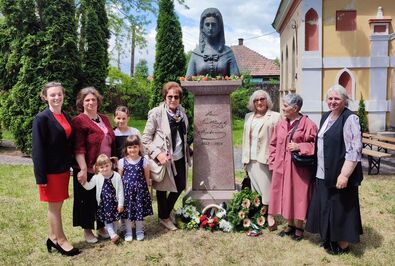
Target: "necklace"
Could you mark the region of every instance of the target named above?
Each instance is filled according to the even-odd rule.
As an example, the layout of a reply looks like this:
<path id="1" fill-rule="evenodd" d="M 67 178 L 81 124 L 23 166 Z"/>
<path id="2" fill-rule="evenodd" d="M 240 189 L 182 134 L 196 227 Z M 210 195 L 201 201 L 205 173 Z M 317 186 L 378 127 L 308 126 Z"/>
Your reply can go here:
<path id="1" fill-rule="evenodd" d="M 96 118 L 91 118 L 91 120 L 97 123 L 100 123 L 100 117 L 99 116 Z"/>

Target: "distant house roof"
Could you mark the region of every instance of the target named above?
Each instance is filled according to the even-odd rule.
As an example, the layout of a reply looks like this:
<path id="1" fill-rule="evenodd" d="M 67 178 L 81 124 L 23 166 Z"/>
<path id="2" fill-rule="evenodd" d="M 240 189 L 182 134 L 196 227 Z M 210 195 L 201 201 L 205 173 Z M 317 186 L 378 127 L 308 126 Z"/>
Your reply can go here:
<path id="1" fill-rule="evenodd" d="M 253 77 L 262 77 L 269 76 L 271 77 L 276 76 L 280 76 L 280 70 L 279 66 L 275 62 L 275 61 L 267 58 L 243 45 L 243 39 L 239 39 L 239 45 L 231 46 L 231 48 L 235 56 L 240 72 L 247 72 Z"/>

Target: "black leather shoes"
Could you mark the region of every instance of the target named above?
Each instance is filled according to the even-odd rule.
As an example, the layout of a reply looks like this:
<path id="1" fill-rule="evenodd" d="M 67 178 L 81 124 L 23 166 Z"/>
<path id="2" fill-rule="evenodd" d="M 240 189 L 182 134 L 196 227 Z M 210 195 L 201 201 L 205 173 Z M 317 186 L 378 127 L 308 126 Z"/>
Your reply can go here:
<path id="1" fill-rule="evenodd" d="M 278 235 L 281 237 L 288 236 L 293 236 L 295 232 L 295 228 L 296 230 L 295 226 L 290 225 L 289 224 L 286 232 L 286 230 L 282 230 Z"/>
<path id="2" fill-rule="evenodd" d="M 292 235 L 292 239 L 296 241 L 300 241 L 304 238 L 303 233 L 304 235 L 304 229 L 295 227 L 295 232 L 293 236 Z"/>
<path id="3" fill-rule="evenodd" d="M 338 244 L 337 242 L 330 242 L 329 248 L 327 249 L 327 253 L 331 254 L 332 255 L 337 255 L 346 254 L 350 252 L 350 249 L 348 245 L 346 248 L 341 248 Z"/>
<path id="4" fill-rule="evenodd" d="M 52 247 L 53 248 L 57 249 L 57 244 L 55 244 L 49 237 L 46 242 L 46 246 L 49 253 L 53 252 L 52 251 Z"/>
<path id="5" fill-rule="evenodd" d="M 82 252 L 77 248 L 73 247 L 71 250 L 67 251 L 62 248 L 59 244 L 56 244 L 56 248 L 62 255 L 69 256 L 74 256 L 79 254 Z"/>

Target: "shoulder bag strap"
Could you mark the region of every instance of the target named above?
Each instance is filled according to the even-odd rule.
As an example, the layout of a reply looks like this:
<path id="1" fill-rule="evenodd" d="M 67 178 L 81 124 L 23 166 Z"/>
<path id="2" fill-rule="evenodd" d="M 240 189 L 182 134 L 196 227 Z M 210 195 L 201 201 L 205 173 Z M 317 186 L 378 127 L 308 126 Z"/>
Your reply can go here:
<path id="1" fill-rule="evenodd" d="M 293 128 L 290 136 L 289 142 L 291 142 L 291 141 L 296 130 L 300 122 L 300 120 L 304 117 L 302 116 L 299 120 L 294 123 L 296 123 Z"/>

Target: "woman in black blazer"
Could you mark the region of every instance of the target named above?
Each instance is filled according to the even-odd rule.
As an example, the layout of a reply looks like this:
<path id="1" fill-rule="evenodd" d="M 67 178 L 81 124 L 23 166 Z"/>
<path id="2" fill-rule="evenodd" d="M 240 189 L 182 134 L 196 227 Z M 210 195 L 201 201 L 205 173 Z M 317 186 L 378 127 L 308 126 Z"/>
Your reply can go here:
<path id="1" fill-rule="evenodd" d="M 62 107 L 64 96 L 64 88 L 60 83 L 54 82 L 50 82 L 45 85 L 41 93 L 42 100 L 48 102 L 48 108 L 37 114 L 33 122 L 33 146 L 32 153 L 36 183 L 38 186 L 41 202 L 48 202 L 48 212 L 49 234 L 46 244 L 49 253 L 54 248 L 64 255 L 73 256 L 81 253 L 78 249 L 73 247 L 66 237 L 63 230 L 61 216 L 61 210 L 64 200 L 69 197 L 68 192 L 72 154 L 71 145 L 71 135 L 72 131 L 70 118 L 62 111 Z"/>

